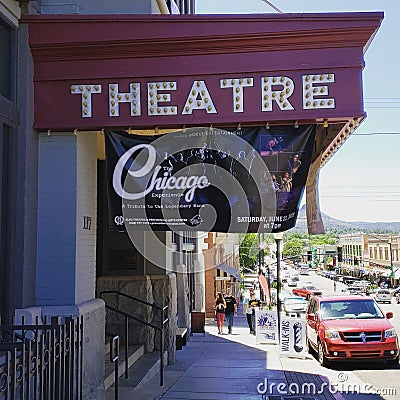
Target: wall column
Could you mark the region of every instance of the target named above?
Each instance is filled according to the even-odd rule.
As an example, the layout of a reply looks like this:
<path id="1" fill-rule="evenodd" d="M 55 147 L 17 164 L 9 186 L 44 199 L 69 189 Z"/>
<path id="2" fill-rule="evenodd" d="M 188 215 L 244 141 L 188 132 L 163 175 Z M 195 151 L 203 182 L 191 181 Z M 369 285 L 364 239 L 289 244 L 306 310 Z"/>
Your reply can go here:
<path id="1" fill-rule="evenodd" d="M 19 310 L 19 314 L 35 316 L 67 315 L 84 316 L 84 399 L 102 399 L 104 395 L 105 336 L 105 310 L 103 300 L 95 299 L 96 269 L 96 220 L 97 198 L 96 182 L 97 176 L 96 132 L 79 132 L 77 133 L 62 133 L 40 134 L 39 140 L 38 227 L 36 289 L 36 307 L 29 310 Z"/>

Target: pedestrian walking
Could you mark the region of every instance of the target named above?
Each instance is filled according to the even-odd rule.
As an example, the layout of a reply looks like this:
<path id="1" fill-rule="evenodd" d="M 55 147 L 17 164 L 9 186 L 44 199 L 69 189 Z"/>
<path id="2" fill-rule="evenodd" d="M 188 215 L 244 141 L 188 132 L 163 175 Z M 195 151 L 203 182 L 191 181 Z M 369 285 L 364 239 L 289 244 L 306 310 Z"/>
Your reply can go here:
<path id="1" fill-rule="evenodd" d="M 334 282 L 334 291 L 336 292 L 337 287 L 336 282 L 335 280 Z"/>
<path id="2" fill-rule="evenodd" d="M 249 305 L 249 301 L 250 299 L 249 297 L 245 297 L 244 301 L 243 302 L 243 312 L 246 316 L 248 326 L 250 330 L 250 334 L 253 334 L 252 314 L 252 310 Z M 252 288 L 250 291 L 250 297 L 253 295 L 254 295 L 254 291 Z"/>
<path id="3" fill-rule="evenodd" d="M 223 327 L 224 323 L 225 313 L 226 303 L 224 298 L 221 292 L 218 292 L 215 301 L 215 307 L 214 305 L 216 316 L 218 330 L 218 334 L 222 334 Z"/>
<path id="4" fill-rule="evenodd" d="M 253 292 L 250 297 L 249 302 L 249 307 L 251 310 L 251 321 L 252 331 L 251 333 L 255 335 L 256 334 L 255 329 L 255 312 L 256 310 L 261 308 L 262 305 L 260 300 L 256 298 L 255 293 Z"/>
<path id="5" fill-rule="evenodd" d="M 226 292 L 226 295 L 224 299 L 226 304 L 225 313 L 225 317 L 227 321 L 228 327 L 228 334 L 232 334 L 232 330 L 234 317 L 238 316 L 237 315 L 237 307 L 236 298 L 233 296 L 230 288 L 228 288 Z"/>

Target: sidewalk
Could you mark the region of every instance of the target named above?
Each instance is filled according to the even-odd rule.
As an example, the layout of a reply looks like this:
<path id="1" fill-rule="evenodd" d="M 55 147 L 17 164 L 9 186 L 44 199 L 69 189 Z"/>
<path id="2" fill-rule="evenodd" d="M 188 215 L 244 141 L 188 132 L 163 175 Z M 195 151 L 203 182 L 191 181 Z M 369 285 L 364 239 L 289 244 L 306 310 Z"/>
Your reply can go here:
<path id="1" fill-rule="evenodd" d="M 119 400 L 176 400 L 180 399 L 191 400 L 279 400 L 287 398 L 301 400 L 320 399 L 324 400 L 343 399 L 340 394 L 333 395 L 323 384 L 328 378 L 315 374 L 284 370 L 276 345 L 257 345 L 255 336 L 249 334 L 245 315 L 239 310 L 238 316 L 234 321 L 233 334 L 218 335 L 216 324 L 212 318 L 206 321 L 206 335 L 194 334 L 183 349 L 177 352 L 177 360 L 175 364 L 166 366 L 163 387 L 159 387 L 159 374 L 138 389 L 123 387 L 124 382 L 120 379 Z M 299 393 L 295 396 L 288 391 L 286 395 L 282 393 L 282 389 L 292 387 L 300 387 L 304 385 L 315 385 L 318 391 L 322 386 L 323 392 L 317 394 Z M 228 332 L 226 326 L 224 332 Z"/>

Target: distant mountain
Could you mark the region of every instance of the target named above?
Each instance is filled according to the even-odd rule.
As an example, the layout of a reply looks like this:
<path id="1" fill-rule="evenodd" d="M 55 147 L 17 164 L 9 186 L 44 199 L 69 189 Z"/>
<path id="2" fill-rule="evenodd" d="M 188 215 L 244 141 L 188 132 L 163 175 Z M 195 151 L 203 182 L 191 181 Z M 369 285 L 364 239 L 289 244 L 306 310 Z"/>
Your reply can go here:
<path id="1" fill-rule="evenodd" d="M 375 232 L 388 233 L 400 233 L 400 222 L 365 222 L 359 221 L 349 222 L 338 220 L 327 215 L 321 212 L 324 226 L 326 231 L 336 231 L 340 232 L 353 231 Z M 297 222 L 295 227 L 290 231 L 300 231 L 302 232 L 307 231 L 306 210 L 306 206 L 304 204 L 299 211 Z"/>

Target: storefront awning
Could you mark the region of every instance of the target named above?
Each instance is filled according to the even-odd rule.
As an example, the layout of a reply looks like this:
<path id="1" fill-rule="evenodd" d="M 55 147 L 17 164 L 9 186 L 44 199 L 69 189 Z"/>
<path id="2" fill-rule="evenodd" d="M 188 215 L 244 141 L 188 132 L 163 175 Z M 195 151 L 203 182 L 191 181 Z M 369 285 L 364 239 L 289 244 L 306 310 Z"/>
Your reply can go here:
<path id="1" fill-rule="evenodd" d="M 215 267 L 223 271 L 237 279 L 240 282 L 242 280 L 237 270 L 234 268 L 225 263 L 220 263 Z"/>

